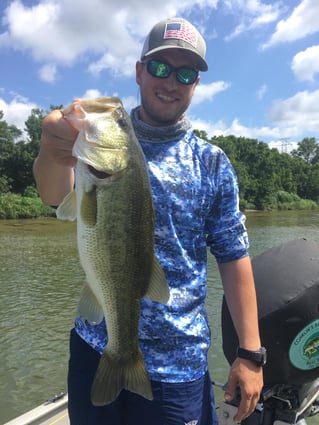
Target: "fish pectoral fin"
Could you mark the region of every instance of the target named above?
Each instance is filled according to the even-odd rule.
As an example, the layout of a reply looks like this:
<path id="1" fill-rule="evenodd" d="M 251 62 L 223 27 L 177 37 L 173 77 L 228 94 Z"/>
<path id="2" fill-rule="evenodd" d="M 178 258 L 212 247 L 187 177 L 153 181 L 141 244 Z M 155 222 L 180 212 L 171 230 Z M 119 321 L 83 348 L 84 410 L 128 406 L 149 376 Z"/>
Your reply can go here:
<path id="1" fill-rule="evenodd" d="M 76 194 L 75 190 L 73 190 L 67 195 L 66 195 L 62 202 L 57 209 L 56 214 L 57 218 L 63 220 L 67 220 L 72 221 L 76 220 L 77 216 L 77 211 Z"/>
<path id="2" fill-rule="evenodd" d="M 80 297 L 77 310 L 79 315 L 85 319 L 92 324 L 96 324 L 100 323 L 103 319 L 104 315 L 103 310 L 101 306 L 96 297 L 87 283 L 83 288 Z"/>
<path id="3" fill-rule="evenodd" d="M 113 358 L 109 355 L 107 346 L 101 357 L 95 376 L 91 390 L 91 401 L 94 406 L 103 406 L 111 403 L 117 398 L 122 389 L 125 389 L 140 395 L 149 400 L 153 400 L 153 395 L 151 385 L 146 371 L 143 357 L 139 348 L 135 356 L 130 356 L 129 362 L 125 362 L 121 359 L 117 358 Z"/>
<path id="4" fill-rule="evenodd" d="M 153 264 L 150 282 L 149 286 L 146 293 L 144 297 L 160 303 L 166 304 L 168 302 L 170 294 L 168 284 L 163 270 L 155 255 L 153 259 Z"/>

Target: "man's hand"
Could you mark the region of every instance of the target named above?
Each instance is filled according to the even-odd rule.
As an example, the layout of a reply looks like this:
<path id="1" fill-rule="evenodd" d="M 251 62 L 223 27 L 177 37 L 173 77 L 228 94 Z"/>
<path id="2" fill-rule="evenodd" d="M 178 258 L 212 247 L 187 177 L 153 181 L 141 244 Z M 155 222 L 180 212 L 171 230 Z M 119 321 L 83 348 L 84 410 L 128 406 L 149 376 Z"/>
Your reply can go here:
<path id="1" fill-rule="evenodd" d="M 237 412 L 233 419 L 235 422 L 240 422 L 252 414 L 259 400 L 261 391 L 263 386 L 263 370 L 251 361 L 246 359 L 236 358 L 230 369 L 227 386 L 225 393 L 225 400 L 228 401 L 235 399 L 236 395 L 236 387 L 240 388 L 241 401 Z"/>
<path id="2" fill-rule="evenodd" d="M 64 117 L 63 111 L 55 110 L 50 113 L 44 120 L 42 126 L 42 134 L 39 153 L 33 165 L 33 170 L 39 194 L 43 202 L 49 205 L 59 205 L 64 198 L 74 187 L 74 172 L 73 168 L 76 164 L 77 160 L 72 155 L 72 151 L 78 131 L 73 128 Z"/>
<path id="3" fill-rule="evenodd" d="M 63 112 L 59 110 L 54 110 L 44 120 L 42 126 L 42 133 L 40 153 L 39 156 L 44 155 L 51 158 L 55 163 L 64 166 L 68 166 L 73 167 L 76 163 L 76 159 L 72 155 L 72 149 L 78 133 L 68 122 L 68 121 L 64 119 Z"/>

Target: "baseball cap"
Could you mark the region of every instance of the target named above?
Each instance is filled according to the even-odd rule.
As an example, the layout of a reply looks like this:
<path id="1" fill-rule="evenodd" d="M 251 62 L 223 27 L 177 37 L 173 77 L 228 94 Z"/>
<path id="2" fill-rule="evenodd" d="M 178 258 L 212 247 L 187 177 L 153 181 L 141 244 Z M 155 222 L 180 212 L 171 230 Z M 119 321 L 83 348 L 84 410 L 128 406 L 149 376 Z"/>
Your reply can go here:
<path id="1" fill-rule="evenodd" d="M 205 60 L 206 48 L 206 43 L 202 36 L 192 24 L 183 18 L 168 18 L 157 23 L 152 29 L 146 39 L 141 54 L 141 60 L 143 60 L 149 56 L 157 52 L 170 49 L 172 48 L 187 51 L 195 55 L 198 61 L 198 69 L 201 71 L 208 71 L 208 65 Z"/>

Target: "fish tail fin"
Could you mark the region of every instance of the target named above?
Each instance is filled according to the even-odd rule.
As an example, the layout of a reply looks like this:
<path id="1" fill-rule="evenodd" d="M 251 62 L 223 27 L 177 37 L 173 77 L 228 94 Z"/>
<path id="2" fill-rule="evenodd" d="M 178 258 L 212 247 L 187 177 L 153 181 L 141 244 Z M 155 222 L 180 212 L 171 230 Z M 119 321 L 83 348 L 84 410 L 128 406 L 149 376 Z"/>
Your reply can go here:
<path id="1" fill-rule="evenodd" d="M 106 405 L 114 401 L 118 396 L 123 388 L 140 395 L 149 400 L 153 400 L 153 395 L 150 382 L 146 370 L 142 354 L 140 348 L 132 360 L 124 364 L 120 359 L 112 359 L 108 352 L 107 348 L 102 355 L 93 383 L 91 391 L 91 400 L 93 405 L 98 406 Z"/>

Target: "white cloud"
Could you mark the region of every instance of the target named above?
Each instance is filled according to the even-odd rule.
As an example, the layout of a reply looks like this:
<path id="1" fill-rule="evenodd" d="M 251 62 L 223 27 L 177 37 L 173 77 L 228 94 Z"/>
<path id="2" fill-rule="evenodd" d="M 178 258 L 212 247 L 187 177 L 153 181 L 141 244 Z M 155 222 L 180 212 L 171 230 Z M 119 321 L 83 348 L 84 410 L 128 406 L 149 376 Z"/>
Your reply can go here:
<path id="1" fill-rule="evenodd" d="M 192 106 L 195 106 L 206 101 L 211 101 L 214 97 L 217 94 L 228 89 L 230 85 L 229 83 L 222 81 L 219 81 L 208 84 L 201 84 L 201 83 L 196 87 L 194 96 L 192 102 Z"/>
<path id="2" fill-rule="evenodd" d="M 227 128 L 226 124 L 221 120 L 216 122 L 212 122 L 199 119 L 195 117 L 190 117 L 191 119 L 192 125 L 194 129 L 205 131 L 209 137 L 224 135 Z"/>
<path id="3" fill-rule="evenodd" d="M 88 69 L 93 75 L 98 76 L 102 71 L 107 69 L 111 70 L 113 75 L 121 75 L 127 77 L 129 77 L 133 75 L 135 71 L 135 64 L 138 56 L 134 54 L 125 56 L 119 64 L 118 55 L 110 53 L 106 53 L 94 63 L 91 63 Z"/>
<path id="4" fill-rule="evenodd" d="M 319 45 L 318 45 L 307 48 L 305 51 L 300 52 L 294 56 L 292 63 L 292 69 L 297 79 L 301 81 L 314 81 L 314 75 L 319 72 Z"/>
<path id="5" fill-rule="evenodd" d="M 211 122 L 205 121 L 198 119 L 192 119 L 193 128 L 200 130 L 206 131 L 209 137 L 224 135 L 224 136 L 233 135 L 240 137 L 254 138 L 255 139 L 262 140 L 277 136 L 280 134 L 279 130 L 275 128 L 265 127 L 257 128 L 247 127 L 239 122 L 237 118 L 233 120 L 231 124 L 227 125 L 222 119 L 216 122 Z"/>
<path id="6" fill-rule="evenodd" d="M 132 79 L 135 61 L 139 54 L 144 37 L 152 24 L 164 17 L 183 15 L 198 21 L 193 21 L 209 40 L 216 30 L 213 19 L 209 19 L 217 7 L 216 17 L 227 14 L 229 19 L 225 19 L 225 29 L 235 27 L 228 38 L 232 38 L 252 29 L 265 28 L 282 17 L 284 12 L 291 8 L 291 14 L 278 23 L 276 30 L 265 46 L 294 40 L 319 31 L 319 0 L 300 0 L 297 7 L 278 0 L 271 2 L 264 0 L 176 0 L 154 3 L 143 0 L 134 0 L 130 3 L 126 0 L 78 0 L 75 8 L 73 0 L 39 0 L 33 1 L 11 0 L 2 15 L 2 34 L 0 34 L 0 49 L 7 47 L 8 52 L 15 50 L 21 52 L 29 59 L 33 59 L 39 66 L 38 74 L 42 81 L 52 83 L 63 75 L 59 67 L 66 66 L 74 66 L 74 75 L 78 78 L 77 72 L 81 67 L 81 77 L 88 71 L 94 76 L 98 76 L 106 69 L 114 75 Z M 244 125 L 245 118 L 224 117 L 215 123 L 194 119 L 194 127 L 201 125 L 209 129 L 208 134 L 233 134 L 261 139 L 278 140 L 285 137 L 297 137 L 304 133 L 318 132 L 319 115 L 318 111 L 319 99 L 318 92 L 301 91 L 287 99 L 277 100 L 268 114 L 269 122 L 264 126 L 251 128 Z M 310 47 L 308 42 L 309 48 L 295 55 L 291 63 L 292 71 L 300 82 L 313 82 L 318 72 L 319 45 Z M 13 101 L 8 101 L 7 94 L 0 89 L 0 94 L 6 101 L 0 99 L 0 108 L 6 111 L 6 120 L 22 129 L 32 109 L 37 106 L 28 100 L 12 94 Z M 223 81 L 217 81 L 210 84 L 200 84 L 196 89 L 190 113 L 194 115 L 197 111 L 204 110 L 199 107 L 204 101 L 212 102 L 217 94 L 230 89 L 230 83 Z M 265 108 L 271 95 L 272 77 L 271 72 L 267 73 L 267 84 L 260 85 L 255 95 L 257 100 L 263 100 Z M 128 111 L 138 103 L 137 96 L 121 97 L 125 106 Z M 81 85 L 84 97 L 95 97 L 107 94 L 93 88 L 87 90 Z M 110 78 L 105 86 L 110 90 L 120 90 L 118 83 Z M 226 55 L 226 64 L 233 66 L 232 59 Z M 124 81 L 122 90 L 129 86 L 128 81 Z M 293 89 L 287 80 L 287 90 Z M 257 84 L 262 84 L 264 79 L 260 80 Z M 91 84 L 92 76 L 88 78 Z M 209 21 L 212 25 L 206 26 Z"/>
<path id="7" fill-rule="evenodd" d="M 276 100 L 273 104 L 268 118 L 282 128 L 287 128 L 286 132 L 290 130 L 293 134 L 287 134 L 286 137 L 294 136 L 295 134 L 299 134 L 319 131 L 319 89 L 313 92 L 305 91 L 299 92 L 287 99 L 283 100 Z"/>
<path id="8" fill-rule="evenodd" d="M 238 118 L 233 119 L 230 125 L 221 120 L 215 123 L 198 119 L 192 117 L 193 127 L 197 129 L 206 131 L 209 137 L 222 134 L 226 136 L 229 135 L 241 136 L 261 140 L 269 140 L 274 139 L 279 140 L 302 139 L 307 134 L 319 133 L 319 89 L 313 92 L 302 91 L 287 99 L 274 101 L 268 116 L 271 125 L 259 127 L 248 127 L 241 123 Z"/>
<path id="9" fill-rule="evenodd" d="M 124 107 L 129 114 L 131 110 L 136 107 L 139 103 L 138 99 L 132 96 L 128 96 L 121 99 Z"/>
<path id="10" fill-rule="evenodd" d="M 297 138 L 301 136 L 299 129 L 295 127 L 264 126 L 260 127 L 248 127 L 243 124 L 236 118 L 228 125 L 222 120 L 215 122 L 206 121 L 192 117 L 192 123 L 194 129 L 206 131 L 208 137 L 223 135 L 225 136 L 232 135 L 239 137 L 245 137 L 265 141 L 273 139 L 288 139 L 292 137 Z"/>
<path id="11" fill-rule="evenodd" d="M 93 99 L 105 96 L 107 95 L 102 93 L 99 90 L 95 89 L 89 89 L 85 91 L 85 92 L 81 98 L 86 99 Z"/>
<path id="12" fill-rule="evenodd" d="M 39 76 L 41 80 L 47 82 L 51 83 L 55 81 L 57 73 L 57 69 L 56 65 L 52 64 L 46 64 L 39 69 Z"/>
<path id="13" fill-rule="evenodd" d="M 4 114 L 4 120 L 10 125 L 14 125 L 22 131 L 24 131 L 25 126 L 25 122 L 31 114 L 31 110 L 39 107 L 34 103 L 28 100 L 17 95 L 8 103 L 2 98 L 0 98 L 0 110 L 2 110 Z"/>
<path id="14" fill-rule="evenodd" d="M 233 134 L 237 136 L 241 136 L 251 138 L 262 140 L 267 139 L 271 137 L 278 136 L 280 133 L 279 129 L 266 126 L 260 127 L 248 127 L 240 123 L 236 117 L 232 122 L 229 128 L 227 128 L 227 135 Z"/>
<path id="15" fill-rule="evenodd" d="M 295 138 L 302 138 L 306 134 L 319 131 L 319 90 L 312 92 L 300 92 L 290 98 L 283 100 L 277 100 L 273 105 L 269 114 L 269 118 L 272 125 L 259 127 L 248 127 L 243 124 L 236 117 L 229 126 L 222 120 L 214 123 L 196 119 L 192 120 L 194 128 L 206 131 L 210 137 L 222 134 L 226 136 L 229 135 L 241 136 L 261 140 L 275 139 L 280 140 Z"/>
<path id="16" fill-rule="evenodd" d="M 279 43 L 290 42 L 306 37 L 308 35 L 319 31 L 319 0 L 302 0 L 299 5 L 295 8 L 290 16 L 286 20 L 282 20 L 277 23 L 276 30 L 267 43 L 262 46 L 264 49 L 270 47 Z"/>
<path id="17" fill-rule="evenodd" d="M 4 22 L 7 26 L 7 31 L 0 35 L 0 46 L 9 46 L 17 50 L 29 52 L 35 60 L 41 63 L 46 63 L 70 66 L 89 52 L 97 57 L 109 52 L 116 58 L 116 64 L 119 70 L 122 60 L 133 51 L 136 55 L 140 46 L 141 38 L 152 19 L 153 14 L 146 20 L 147 13 L 150 9 L 150 5 L 141 10 L 144 1 L 136 1 L 120 8 L 118 1 L 91 0 L 89 3 L 83 0 L 78 0 L 75 8 L 73 0 L 58 1 L 54 0 L 43 1 L 31 7 L 24 6 L 20 0 L 15 0 L 6 9 Z"/>
<path id="18" fill-rule="evenodd" d="M 256 96 L 259 101 L 261 101 L 264 97 L 268 89 L 268 88 L 266 84 L 263 84 L 258 90 Z"/>
<path id="19" fill-rule="evenodd" d="M 151 25 L 163 18 L 176 15 L 182 12 L 188 14 L 190 10 L 207 8 L 211 9 L 216 7 L 218 0 L 172 0 L 168 2 L 147 2 L 143 0 L 136 0 L 129 2 L 122 0 L 90 0 L 77 0 L 75 8 L 73 0 L 43 0 L 32 6 L 25 6 L 21 0 L 13 0 L 5 10 L 3 20 L 6 31 L 0 34 L 0 47 L 7 47 L 30 54 L 34 60 L 45 66 L 39 73 L 42 79 L 52 82 L 56 75 L 53 66 L 72 66 L 80 61 L 87 66 L 92 73 L 99 74 L 103 69 L 110 68 L 118 75 L 130 76 L 134 70 L 134 63 L 140 52 L 143 40 Z M 91 65 L 87 63 L 87 56 L 95 57 Z"/>
<path id="20" fill-rule="evenodd" d="M 113 96 L 118 97 L 118 93 L 115 92 L 111 94 L 103 93 L 96 89 L 88 89 L 81 97 L 81 98 L 92 99 L 105 96 Z M 130 112 L 132 108 L 136 107 L 139 103 L 137 98 L 135 98 L 132 96 L 128 96 L 126 97 L 122 97 L 121 100 L 123 104 L 124 107 L 128 113 Z"/>
<path id="21" fill-rule="evenodd" d="M 276 21 L 281 11 L 281 6 L 280 2 L 273 2 L 270 4 L 266 4 L 262 1 L 258 0 L 224 0 L 224 5 L 229 12 L 235 15 L 237 19 L 239 18 L 241 22 L 239 24 L 230 35 L 226 37 L 226 40 L 230 40 L 235 37 L 236 37 L 245 32 L 252 30 L 270 23 Z"/>

